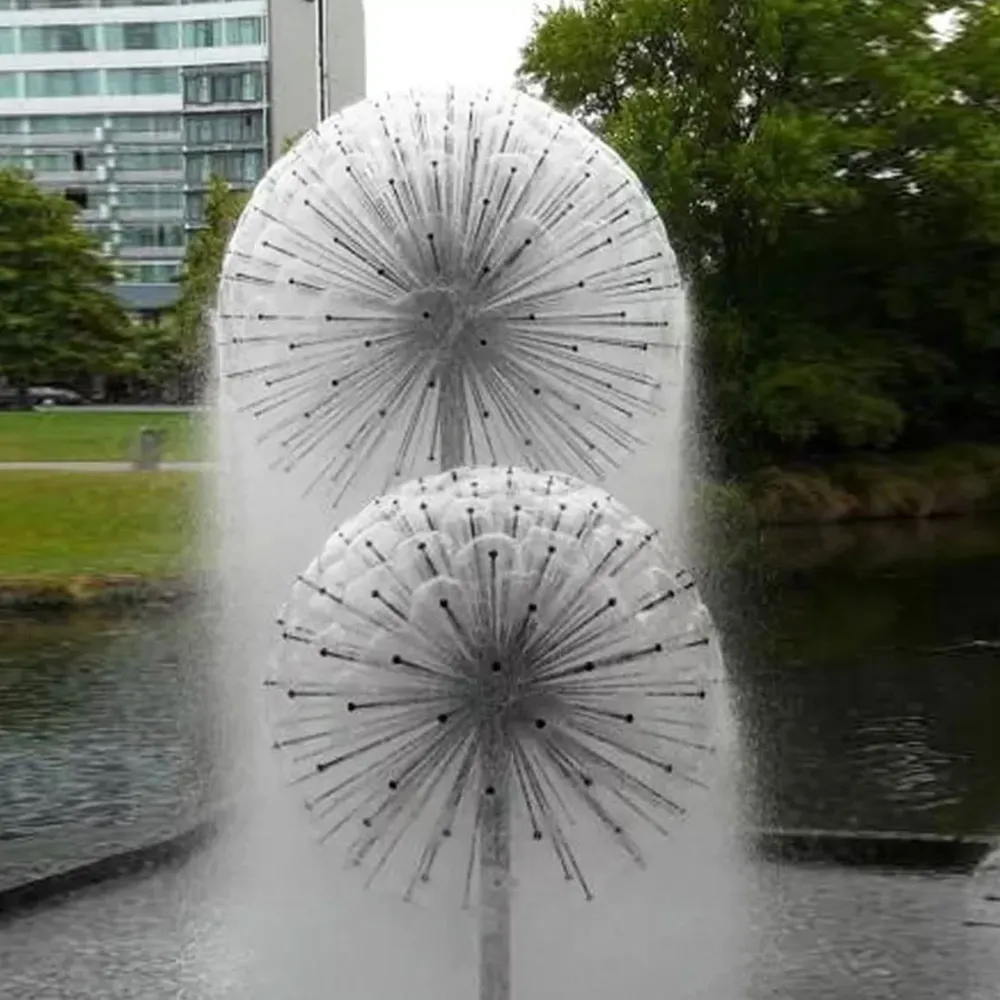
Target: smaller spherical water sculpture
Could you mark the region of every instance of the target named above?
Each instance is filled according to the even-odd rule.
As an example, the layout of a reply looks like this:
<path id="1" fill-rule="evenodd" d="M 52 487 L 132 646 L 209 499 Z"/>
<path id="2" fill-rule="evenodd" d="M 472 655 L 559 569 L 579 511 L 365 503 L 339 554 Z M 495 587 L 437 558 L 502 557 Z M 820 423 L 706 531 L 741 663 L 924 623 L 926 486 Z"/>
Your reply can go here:
<path id="1" fill-rule="evenodd" d="M 365 470 L 378 470 L 383 484 L 466 463 L 558 468 L 598 481 L 648 439 L 664 387 L 679 381 L 684 362 L 684 302 L 675 261 L 662 222 L 639 181 L 619 156 L 575 120 L 522 93 L 450 89 L 444 92 L 396 94 L 358 104 L 320 124 L 276 164 L 257 188 L 233 235 L 221 275 L 217 322 L 223 390 L 234 407 L 252 416 L 276 469 L 302 470 L 306 491 L 323 484 L 337 502 Z"/>
<path id="2" fill-rule="evenodd" d="M 492 468 L 462 468 L 407 484 L 375 500 L 331 536 L 324 550 L 301 577 L 281 618 L 282 652 L 270 681 L 276 744 L 324 839 L 345 838 L 351 863 L 379 875 L 399 874 L 408 899 L 460 850 L 464 856 L 467 901 L 476 889 L 481 915 L 481 996 L 500 999 L 509 995 L 510 876 L 513 852 L 546 849 L 565 877 L 591 898 L 590 884 L 575 843 L 587 824 L 639 864 L 643 863 L 642 829 L 664 834 L 683 817 L 711 751 L 719 663 L 712 626 L 689 575 L 669 561 L 654 531 L 601 490 L 564 475 Z"/>

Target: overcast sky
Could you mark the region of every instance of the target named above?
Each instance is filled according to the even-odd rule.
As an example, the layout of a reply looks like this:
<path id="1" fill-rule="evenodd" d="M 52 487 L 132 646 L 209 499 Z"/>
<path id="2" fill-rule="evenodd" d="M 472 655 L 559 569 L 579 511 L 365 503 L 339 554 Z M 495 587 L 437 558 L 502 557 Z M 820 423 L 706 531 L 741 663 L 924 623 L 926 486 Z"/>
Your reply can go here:
<path id="1" fill-rule="evenodd" d="M 520 49 L 529 36 L 535 7 L 557 6 L 558 0 L 365 0 L 368 59 L 368 92 L 372 95 L 390 89 L 448 84 L 509 84 L 518 65 Z M 950 15 L 942 15 L 936 26 L 946 30 L 954 19 Z"/>
<path id="2" fill-rule="evenodd" d="M 420 86 L 434 86 L 448 83 L 505 85 L 511 83 L 519 60 L 519 53 L 530 32 L 535 7 L 555 5 L 552 0 L 480 0 L 365 0 L 367 44 L 368 93 L 373 96 L 386 90 Z"/>

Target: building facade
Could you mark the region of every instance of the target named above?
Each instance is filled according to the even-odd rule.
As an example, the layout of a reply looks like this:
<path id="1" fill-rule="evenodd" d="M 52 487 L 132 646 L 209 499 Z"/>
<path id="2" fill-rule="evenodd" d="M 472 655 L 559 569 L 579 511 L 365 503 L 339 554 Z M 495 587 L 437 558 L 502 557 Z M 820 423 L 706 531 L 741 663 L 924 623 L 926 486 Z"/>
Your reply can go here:
<path id="1" fill-rule="evenodd" d="M 202 222 L 206 188 L 214 175 L 239 188 L 252 189 L 286 141 L 316 123 L 318 77 L 315 44 L 316 3 L 324 0 L 0 0 L 0 165 L 26 169 L 42 187 L 61 191 L 80 206 L 80 220 L 117 264 L 121 275 L 120 294 L 126 306 L 137 313 L 154 314 L 172 302 L 187 240 Z M 330 107 L 340 107 L 363 97 L 365 85 L 363 0 L 327 0 Z"/>

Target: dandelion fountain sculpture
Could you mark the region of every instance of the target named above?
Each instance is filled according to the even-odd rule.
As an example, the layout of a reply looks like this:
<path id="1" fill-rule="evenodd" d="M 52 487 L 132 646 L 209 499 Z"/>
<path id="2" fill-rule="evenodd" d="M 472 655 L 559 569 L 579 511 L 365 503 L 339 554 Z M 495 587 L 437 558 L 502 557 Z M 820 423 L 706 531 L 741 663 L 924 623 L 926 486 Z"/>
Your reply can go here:
<path id="1" fill-rule="evenodd" d="M 297 583 L 281 621 L 283 644 L 268 686 L 276 744 L 324 839 L 349 838 L 349 860 L 414 897 L 464 844 L 467 900 L 476 899 L 480 914 L 480 989 L 483 1000 L 506 1000 L 510 994 L 512 859 L 546 846 L 565 876 L 592 895 L 579 832 L 588 823 L 641 864 L 643 827 L 663 833 L 685 813 L 687 793 L 700 786 L 715 734 L 721 664 L 710 620 L 690 579 L 657 532 L 597 486 L 644 446 L 681 389 L 685 364 L 684 302 L 663 224 L 637 179 L 619 157 L 581 125 L 524 94 L 451 91 L 439 95 L 405 94 L 357 105 L 308 134 L 265 177 L 240 220 L 225 259 L 218 304 L 221 383 L 229 408 L 250 426 L 271 467 L 339 510 L 349 496 L 381 494 L 339 529 Z"/>
<path id="2" fill-rule="evenodd" d="M 288 758 L 291 781 L 302 786 L 324 840 L 342 834 L 351 839 L 350 858 L 372 874 L 402 870 L 410 899 L 460 837 L 466 841 L 466 903 L 478 861 L 482 998 L 509 997 L 511 852 L 545 840 L 565 877 L 591 896 L 586 870 L 574 846 L 573 826 L 592 820 L 639 865 L 644 854 L 631 820 L 664 834 L 685 813 L 685 794 L 701 784 L 702 759 L 711 752 L 719 668 L 709 620 L 689 576 L 668 561 L 653 531 L 603 492 L 566 476 L 487 468 L 455 470 L 379 498 L 339 529 L 301 579 L 282 618 L 285 655 L 271 686 L 280 700 L 275 712 L 276 744 Z"/>
<path id="3" fill-rule="evenodd" d="M 439 95 L 406 95 L 363 103 L 321 124 L 276 165 L 256 191 L 231 240 L 219 291 L 219 330 L 223 377 L 234 404 L 252 416 L 277 468 L 305 470 L 308 488 L 325 483 L 339 500 L 365 469 L 378 468 L 383 484 L 468 463 L 553 468 L 599 481 L 641 446 L 660 410 L 658 397 L 681 379 L 684 362 L 683 297 L 674 257 L 660 218 L 634 174 L 613 151 L 578 123 L 524 94 L 450 92 Z"/>

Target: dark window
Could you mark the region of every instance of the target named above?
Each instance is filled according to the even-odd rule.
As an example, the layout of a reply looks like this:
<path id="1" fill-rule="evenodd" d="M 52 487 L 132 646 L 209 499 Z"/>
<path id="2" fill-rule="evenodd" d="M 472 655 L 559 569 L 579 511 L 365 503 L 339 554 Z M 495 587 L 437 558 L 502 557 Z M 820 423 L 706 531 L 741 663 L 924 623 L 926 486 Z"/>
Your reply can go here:
<path id="1" fill-rule="evenodd" d="M 73 170 L 79 172 L 85 170 L 85 157 L 83 152 L 79 151 L 75 151 L 73 154 Z"/>
<path id="2" fill-rule="evenodd" d="M 67 189 L 64 193 L 65 198 L 69 201 L 77 205 L 81 210 L 85 210 L 88 206 L 89 199 L 87 191 L 82 189 Z"/>
<path id="3" fill-rule="evenodd" d="M 157 48 L 157 23 L 125 23 L 123 27 L 123 48 L 127 50 L 145 50 Z"/>

